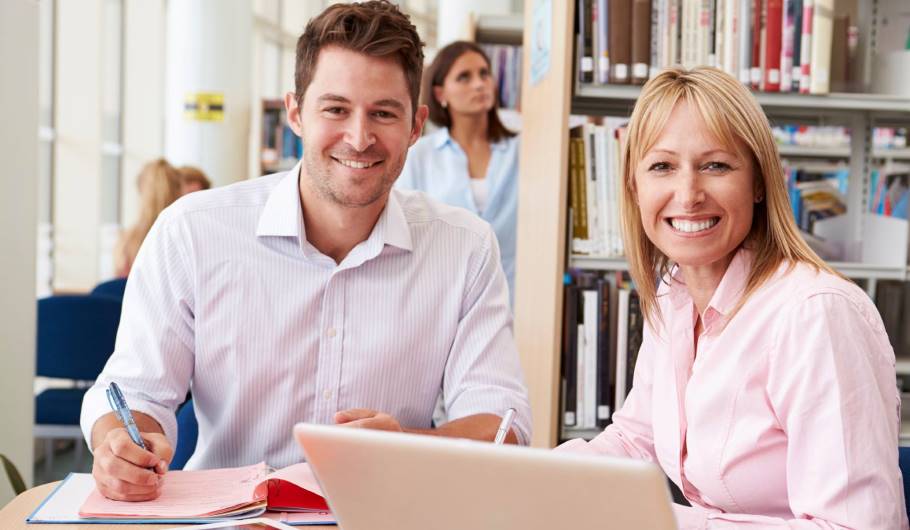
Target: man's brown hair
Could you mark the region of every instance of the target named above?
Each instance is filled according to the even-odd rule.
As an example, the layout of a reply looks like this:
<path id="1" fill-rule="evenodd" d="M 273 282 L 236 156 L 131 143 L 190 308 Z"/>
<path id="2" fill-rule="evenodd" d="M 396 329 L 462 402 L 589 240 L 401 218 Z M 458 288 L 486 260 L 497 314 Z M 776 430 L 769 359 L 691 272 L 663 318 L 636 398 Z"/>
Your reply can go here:
<path id="1" fill-rule="evenodd" d="M 314 75 L 320 50 L 325 46 L 334 45 L 375 57 L 391 57 L 397 60 L 404 70 L 411 98 L 412 114 L 416 113 L 423 65 L 422 43 L 414 25 L 410 21 L 409 17 L 401 12 L 396 5 L 384 0 L 374 0 L 361 3 L 337 4 L 330 6 L 319 15 L 310 20 L 297 43 L 295 73 L 295 94 L 298 104 L 302 106 L 303 96 Z"/>

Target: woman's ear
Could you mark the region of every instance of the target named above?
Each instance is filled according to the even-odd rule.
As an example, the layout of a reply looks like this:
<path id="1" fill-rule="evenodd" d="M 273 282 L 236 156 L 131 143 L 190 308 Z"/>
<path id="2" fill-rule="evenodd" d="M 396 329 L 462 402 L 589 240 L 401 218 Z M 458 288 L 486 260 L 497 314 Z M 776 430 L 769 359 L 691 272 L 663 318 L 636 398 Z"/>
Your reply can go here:
<path id="1" fill-rule="evenodd" d="M 433 98 L 444 108 L 448 107 L 443 97 L 443 88 L 440 86 L 432 86 L 433 94 Z"/>

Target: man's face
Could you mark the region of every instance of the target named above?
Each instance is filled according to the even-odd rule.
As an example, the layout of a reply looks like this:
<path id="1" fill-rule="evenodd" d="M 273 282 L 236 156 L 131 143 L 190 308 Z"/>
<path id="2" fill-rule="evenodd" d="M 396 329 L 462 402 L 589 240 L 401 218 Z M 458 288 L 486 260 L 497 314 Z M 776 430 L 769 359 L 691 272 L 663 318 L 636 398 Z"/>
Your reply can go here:
<path id="1" fill-rule="evenodd" d="M 410 93 L 403 69 L 395 59 L 373 57 L 337 46 L 328 46 L 320 51 L 314 75 L 304 94 L 302 104 L 298 106 L 292 93 L 285 96 L 290 126 L 303 140 L 305 173 L 301 184 L 309 187 L 322 199 L 344 207 L 353 208 L 365 207 L 385 199 L 404 165 L 408 148 L 418 139 L 427 114 L 426 106 L 419 108 L 415 119 L 412 115 Z"/>

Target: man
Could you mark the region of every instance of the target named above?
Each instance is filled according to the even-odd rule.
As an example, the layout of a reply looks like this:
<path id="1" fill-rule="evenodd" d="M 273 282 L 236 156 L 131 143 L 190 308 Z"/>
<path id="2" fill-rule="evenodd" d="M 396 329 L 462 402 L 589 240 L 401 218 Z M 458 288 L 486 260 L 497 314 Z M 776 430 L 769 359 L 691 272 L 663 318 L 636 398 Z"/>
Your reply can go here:
<path id="1" fill-rule="evenodd" d="M 301 459 L 290 433 L 294 422 L 314 422 L 492 440 L 503 412 L 511 406 L 518 410 L 509 440 L 527 444 L 530 433 L 529 409 L 511 329 L 508 291 L 491 227 L 465 211 L 438 204 L 420 193 L 390 190 L 427 117 L 427 108 L 416 106 L 422 66 L 422 45 L 412 24 L 389 2 L 334 5 L 310 22 L 297 44 L 296 93 L 285 96 L 289 122 L 306 147 L 302 162 L 292 171 L 186 196 L 161 215 L 141 248 L 127 287 L 116 350 L 83 404 L 82 427 L 96 457 L 93 472 L 100 492 L 113 499 L 142 500 L 156 497 L 177 436 L 174 411 L 191 387 L 199 423 L 198 447 L 187 467 L 204 468 L 243 465 L 263 460 L 280 467 Z M 134 413 L 148 450 L 133 444 L 107 405 L 104 388 L 117 381 Z M 440 389 L 451 421 L 432 430 L 431 417 Z"/>

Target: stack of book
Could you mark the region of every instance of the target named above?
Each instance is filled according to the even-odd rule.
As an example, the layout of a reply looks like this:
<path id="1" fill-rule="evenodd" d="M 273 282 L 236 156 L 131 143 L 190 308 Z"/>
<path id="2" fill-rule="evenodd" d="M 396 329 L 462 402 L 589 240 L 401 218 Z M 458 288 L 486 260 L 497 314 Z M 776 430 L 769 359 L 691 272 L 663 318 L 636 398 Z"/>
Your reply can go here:
<path id="1" fill-rule="evenodd" d="M 522 50 L 521 46 L 517 46 L 494 44 L 481 45 L 491 62 L 491 71 L 496 82 L 496 91 L 500 107 L 510 109 L 518 109 L 520 100 L 521 74 Z"/>
<path id="2" fill-rule="evenodd" d="M 564 408 L 563 426 L 577 429 L 599 429 L 609 424 L 612 413 L 621 407 L 632 385 L 632 377 L 643 335 L 644 324 L 637 292 L 619 273 L 606 275 L 587 271 L 574 271 L 566 277 L 562 370 L 562 384 Z"/>
<path id="3" fill-rule="evenodd" d="M 664 68 L 679 64 L 688 68 L 705 65 L 721 68 L 755 90 L 827 94 L 833 85 L 838 88 L 847 81 L 850 35 L 856 36 L 855 28 L 851 29 L 847 15 L 834 12 L 834 0 L 577 0 L 576 28 L 578 76 L 581 83 L 605 84 L 642 83 Z"/>
<path id="4" fill-rule="evenodd" d="M 570 131 L 570 183 L 569 187 L 572 247 L 572 253 L 610 257 L 624 255 L 620 222 L 620 201 L 621 141 L 627 119 L 605 118 L 602 124 L 587 123 Z"/>

